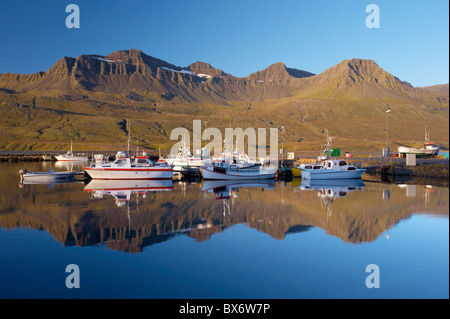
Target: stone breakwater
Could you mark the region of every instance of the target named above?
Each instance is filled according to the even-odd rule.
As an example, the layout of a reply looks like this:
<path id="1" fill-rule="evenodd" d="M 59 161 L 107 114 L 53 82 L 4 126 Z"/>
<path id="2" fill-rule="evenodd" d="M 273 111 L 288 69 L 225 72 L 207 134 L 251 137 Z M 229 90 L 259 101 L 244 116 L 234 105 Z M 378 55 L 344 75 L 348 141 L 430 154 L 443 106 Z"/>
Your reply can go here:
<path id="1" fill-rule="evenodd" d="M 64 152 L 10 152 L 2 151 L 0 154 L 0 162 L 28 162 L 51 161 L 56 161 L 55 156 L 65 154 Z M 111 151 L 106 152 L 84 152 L 83 155 L 87 155 L 91 160 L 95 154 L 103 154 L 106 160 L 114 160 L 117 152 Z M 157 160 L 159 156 L 154 154 L 149 154 L 150 160 Z M 78 154 L 74 152 L 75 155 L 79 155 Z M 131 155 L 134 156 L 133 152 Z"/>

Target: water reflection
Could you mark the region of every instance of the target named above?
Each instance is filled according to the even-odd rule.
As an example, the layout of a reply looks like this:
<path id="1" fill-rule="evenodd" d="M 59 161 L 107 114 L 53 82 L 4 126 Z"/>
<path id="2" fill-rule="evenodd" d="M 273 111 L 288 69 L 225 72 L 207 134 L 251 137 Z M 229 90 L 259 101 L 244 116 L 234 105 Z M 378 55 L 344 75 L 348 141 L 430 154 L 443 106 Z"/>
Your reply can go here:
<path id="1" fill-rule="evenodd" d="M 228 200 L 231 198 L 239 198 L 239 188 L 259 188 L 263 191 L 266 189 L 273 190 L 275 185 L 274 180 L 250 180 L 244 181 L 222 180 L 203 180 L 201 184 L 201 191 L 204 192 L 213 193 L 216 200 L 222 199 L 223 200 Z"/>
<path id="2" fill-rule="evenodd" d="M 51 188 L 57 184 L 64 184 L 75 183 L 84 184 L 84 182 L 79 181 L 75 178 L 71 177 L 73 178 L 63 179 L 56 179 L 50 182 L 48 181 L 30 180 L 32 181 L 25 180 L 21 180 L 18 187 L 22 188 L 26 187 L 28 185 L 45 185 L 49 188 Z"/>
<path id="3" fill-rule="evenodd" d="M 322 207 L 326 212 L 330 217 L 332 213 L 332 204 L 336 198 L 342 198 L 346 197 L 348 193 L 356 190 L 360 190 L 366 186 L 362 180 L 358 179 L 347 179 L 325 180 L 311 180 L 305 179 L 301 181 L 301 185 L 299 186 L 301 190 L 313 190 L 317 191 L 317 194 L 320 199 Z"/>
<path id="4" fill-rule="evenodd" d="M 115 202 L 118 207 L 122 207 L 126 204 L 130 202 L 132 194 L 136 194 L 136 196 L 142 196 L 143 199 L 147 199 L 149 192 L 169 191 L 173 190 L 173 180 L 92 180 L 85 186 L 84 191 L 91 192 L 93 198 L 102 198 L 106 195 L 111 196 L 115 198 Z"/>
<path id="5" fill-rule="evenodd" d="M 55 167 L 55 171 L 82 171 L 84 167 L 86 167 L 88 163 L 86 162 L 78 162 L 62 161 L 58 161 L 53 163 L 43 162 L 48 166 L 50 165 Z"/>
<path id="6" fill-rule="evenodd" d="M 210 239 L 212 235 L 231 229 L 235 224 L 243 224 L 283 241 L 287 234 L 307 231 L 314 227 L 322 229 L 329 235 L 351 243 L 371 242 L 387 232 L 400 221 L 409 218 L 416 213 L 448 216 L 448 188 L 416 185 L 414 197 L 401 186 L 356 180 L 334 182 L 297 180 L 292 182 L 256 181 L 235 182 L 229 181 L 204 181 L 200 184 L 166 181 L 92 181 L 86 185 L 78 183 L 55 184 L 50 188 L 45 185 L 28 185 L 22 188 L 16 186 L 18 166 L 4 164 L 0 183 L 2 190 L 0 197 L 0 227 L 27 227 L 46 230 L 57 240 L 66 245 L 91 245 L 104 244 L 112 249 L 130 252 L 139 252 L 147 246 L 162 242 L 181 234 L 202 241 Z"/>

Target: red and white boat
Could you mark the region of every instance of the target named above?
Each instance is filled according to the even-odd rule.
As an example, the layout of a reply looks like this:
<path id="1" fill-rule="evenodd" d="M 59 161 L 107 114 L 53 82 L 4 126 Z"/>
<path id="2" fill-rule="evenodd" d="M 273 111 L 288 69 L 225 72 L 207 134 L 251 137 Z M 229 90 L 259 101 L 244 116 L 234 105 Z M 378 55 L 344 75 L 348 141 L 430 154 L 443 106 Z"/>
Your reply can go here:
<path id="1" fill-rule="evenodd" d="M 136 156 L 133 162 L 130 156 L 122 152 L 118 152 L 115 161 L 110 163 L 105 163 L 97 162 L 89 167 L 85 167 L 84 170 L 92 179 L 117 180 L 140 180 L 163 179 L 172 179 L 173 172 L 173 168 L 167 164 L 153 163 L 145 154 L 142 156 Z"/>

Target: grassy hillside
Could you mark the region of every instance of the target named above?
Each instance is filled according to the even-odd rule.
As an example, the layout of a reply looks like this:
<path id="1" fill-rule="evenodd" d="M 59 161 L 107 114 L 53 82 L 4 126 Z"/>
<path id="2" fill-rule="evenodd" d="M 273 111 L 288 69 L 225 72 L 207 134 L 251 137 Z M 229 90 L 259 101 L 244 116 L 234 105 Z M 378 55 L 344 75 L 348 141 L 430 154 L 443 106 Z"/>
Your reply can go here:
<path id="1" fill-rule="evenodd" d="M 317 75 L 304 71 L 288 68 L 282 63 L 277 63 L 246 78 L 236 78 L 200 61 L 184 69 L 146 55 L 136 50 L 112 52 L 107 63 L 97 56 L 80 56 L 76 58 L 63 58 L 47 71 L 29 75 L 0 74 L 0 150 L 67 150 L 70 140 L 74 140 L 74 150 L 91 150 L 100 151 L 124 149 L 128 138 L 125 123 L 131 123 L 131 142 L 150 149 L 170 150 L 175 141 L 170 141 L 170 132 L 177 127 L 185 127 L 192 130 L 192 120 L 202 120 L 202 129 L 215 127 L 224 132 L 225 127 L 256 128 L 284 128 L 283 133 L 279 132 L 280 148 L 282 136 L 285 148 L 289 150 L 318 152 L 326 139 L 326 130 L 333 137 L 334 146 L 352 152 L 380 152 L 386 145 L 386 110 L 391 109 L 389 115 L 389 146 L 395 151 L 398 145 L 419 146 L 423 143 L 425 126 L 430 133 L 432 140 L 443 148 L 449 148 L 449 106 L 448 85 L 425 88 L 416 88 L 388 73 L 371 60 L 352 59 L 344 61 Z"/>

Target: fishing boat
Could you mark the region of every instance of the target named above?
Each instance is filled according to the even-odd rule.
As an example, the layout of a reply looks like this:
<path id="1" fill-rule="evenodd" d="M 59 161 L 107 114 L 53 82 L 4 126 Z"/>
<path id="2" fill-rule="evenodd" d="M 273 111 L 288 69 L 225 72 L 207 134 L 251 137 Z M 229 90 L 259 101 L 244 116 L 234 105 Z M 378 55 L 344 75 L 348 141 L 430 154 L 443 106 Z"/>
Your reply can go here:
<path id="1" fill-rule="evenodd" d="M 192 155 L 190 151 L 186 146 L 186 145 L 183 139 L 183 146 L 179 149 L 177 154 L 170 156 L 166 158 L 160 157 L 158 161 L 160 163 L 166 163 L 171 166 L 173 166 L 174 171 L 181 171 L 185 168 L 195 168 L 197 169 L 203 166 L 207 166 L 211 165 L 212 161 L 211 157 L 209 156 L 209 152 L 207 148 L 202 148 L 201 150 L 197 150 L 195 155 Z"/>
<path id="2" fill-rule="evenodd" d="M 314 167 L 302 170 L 302 179 L 318 179 L 322 180 L 335 179 L 347 179 L 360 178 L 365 171 L 365 169 L 357 168 L 352 165 L 348 164 L 345 160 L 328 159 L 326 160 L 322 160 L 319 165 L 314 165 Z"/>
<path id="3" fill-rule="evenodd" d="M 422 148 L 418 148 L 408 147 L 402 146 L 398 147 L 398 152 L 401 158 L 402 157 L 406 157 L 407 154 L 414 154 L 417 156 L 415 157 L 425 158 L 432 157 L 438 155 L 440 150 L 440 147 L 435 144 L 436 143 L 430 141 L 429 134 L 430 133 L 426 131 L 426 126 L 425 128 L 425 139 L 424 144 Z"/>
<path id="4" fill-rule="evenodd" d="M 141 156 L 135 156 L 134 161 L 129 154 L 131 137 L 131 125 L 128 121 L 128 136 L 127 153 L 121 151 L 117 152 L 115 160 L 109 163 L 104 163 L 102 154 L 98 154 L 94 157 L 95 161 L 90 167 L 84 167 L 85 173 L 89 175 L 92 179 L 107 180 L 141 180 L 168 179 L 172 180 L 173 168 L 165 163 L 154 163 L 149 157 L 145 150 Z"/>
<path id="5" fill-rule="evenodd" d="M 425 148 L 426 147 L 418 149 L 420 148 L 407 147 L 401 146 L 402 147 L 398 147 L 398 152 L 400 157 L 406 157 L 407 154 L 414 154 L 417 156 L 415 157 L 426 158 L 433 156 L 434 152 L 433 150 Z"/>
<path id="6" fill-rule="evenodd" d="M 322 155 L 318 157 L 318 161 L 314 164 L 309 165 L 304 163 L 301 174 L 302 178 L 307 179 L 317 179 L 321 180 L 336 179 L 347 179 L 360 178 L 365 171 L 365 169 L 357 168 L 354 166 L 349 164 L 344 160 L 335 159 L 332 155 L 332 138 L 328 136 L 328 141 L 323 151 L 322 150 Z"/>
<path id="7" fill-rule="evenodd" d="M 155 164 L 146 156 L 136 156 L 132 162 L 131 157 L 123 152 L 117 152 L 115 161 L 108 163 L 97 162 L 88 167 L 84 167 L 84 171 L 93 179 L 116 180 L 140 180 L 163 179 L 172 179 L 173 171 L 172 167 L 164 163 Z"/>
<path id="8" fill-rule="evenodd" d="M 72 147 L 72 140 L 71 143 L 71 149 L 66 154 L 54 156 L 59 161 L 65 161 L 82 162 L 86 162 L 90 159 L 86 156 L 82 155 L 83 156 L 75 155 L 73 154 Z"/>
<path id="9" fill-rule="evenodd" d="M 239 163 L 233 163 L 229 160 L 216 160 L 212 166 L 206 167 L 201 167 L 200 172 L 203 178 L 203 179 L 224 180 L 233 180 L 256 179 L 273 179 L 277 170 L 272 167 L 262 167 L 261 164 Z"/>
<path id="10" fill-rule="evenodd" d="M 68 172 L 56 172 L 51 169 L 46 172 L 33 172 L 23 169 L 18 172 L 23 182 L 53 182 L 61 180 L 68 180 L 72 179 L 75 180 L 75 176 L 81 172 L 76 171 Z"/>

